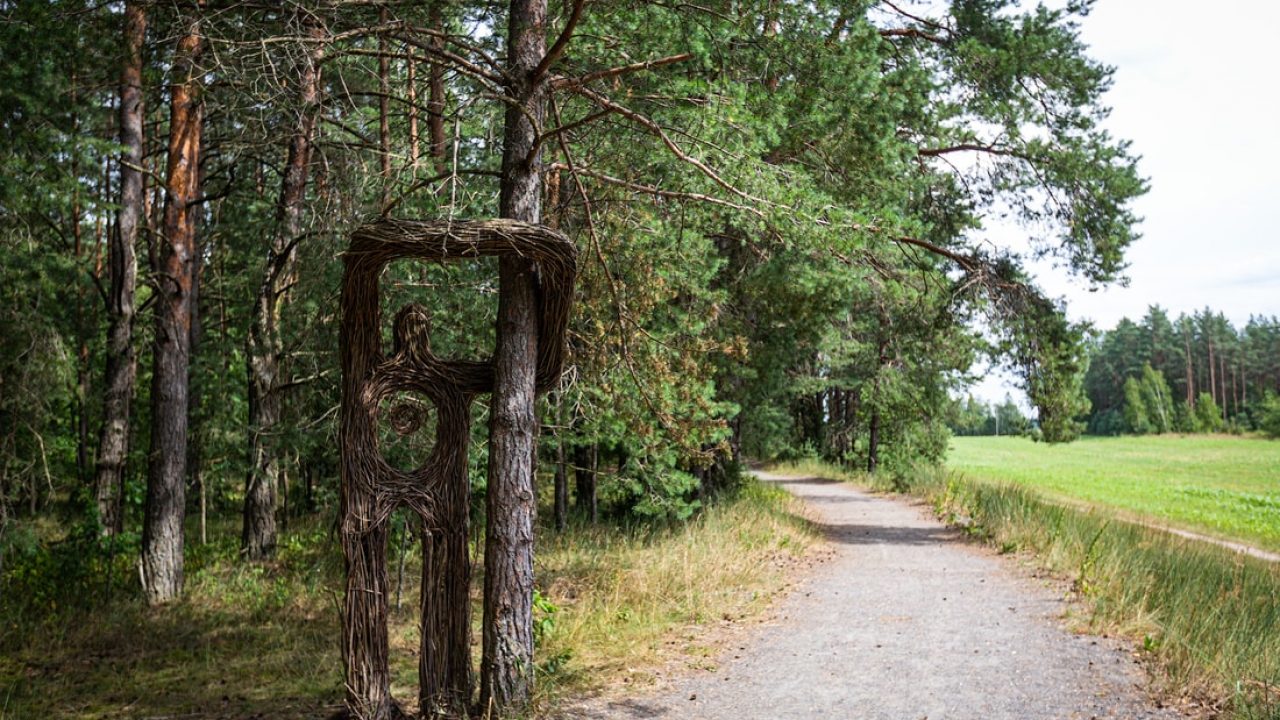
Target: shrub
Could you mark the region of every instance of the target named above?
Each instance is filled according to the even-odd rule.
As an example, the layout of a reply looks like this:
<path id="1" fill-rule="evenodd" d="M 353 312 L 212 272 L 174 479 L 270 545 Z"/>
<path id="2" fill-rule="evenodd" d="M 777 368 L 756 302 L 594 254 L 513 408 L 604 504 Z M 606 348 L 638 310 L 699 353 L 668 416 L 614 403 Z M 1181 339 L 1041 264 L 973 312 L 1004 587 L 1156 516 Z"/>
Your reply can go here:
<path id="1" fill-rule="evenodd" d="M 1268 437 L 1274 439 L 1280 438 L 1280 396 L 1269 392 L 1262 402 L 1257 424 L 1259 430 Z"/>

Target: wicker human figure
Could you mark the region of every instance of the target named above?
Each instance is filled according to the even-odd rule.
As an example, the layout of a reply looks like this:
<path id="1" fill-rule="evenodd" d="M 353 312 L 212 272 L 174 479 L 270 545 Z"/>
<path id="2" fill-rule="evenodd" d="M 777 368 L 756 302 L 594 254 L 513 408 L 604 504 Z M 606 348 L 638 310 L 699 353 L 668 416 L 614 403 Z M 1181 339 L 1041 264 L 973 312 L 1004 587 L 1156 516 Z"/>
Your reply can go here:
<path id="1" fill-rule="evenodd" d="M 454 716 L 463 714 L 471 697 L 467 533 L 469 494 L 467 463 L 471 401 L 494 386 L 491 363 L 440 359 L 431 352 L 429 314 L 419 305 L 402 307 L 393 323 L 394 346 L 389 356 L 382 353 L 378 279 L 387 264 L 403 257 L 435 261 L 516 253 L 539 261 L 538 386 L 545 390 L 559 379 L 575 266 L 576 249 L 563 236 L 545 228 L 506 220 L 441 223 L 385 220 L 357 229 L 346 256 L 342 300 L 342 336 L 343 394 L 340 439 L 342 482 L 342 537 L 348 580 L 343 615 L 343 639 L 348 713 L 357 718 L 393 718 L 402 714 L 390 694 L 387 623 L 388 605 L 387 543 L 390 514 L 399 506 L 410 506 L 423 520 L 422 641 L 419 670 L 421 707 Z M 430 457 L 418 468 L 408 472 L 389 466 L 379 451 L 376 427 L 382 420 L 404 435 L 421 429 L 419 412 L 412 403 L 399 404 L 381 418 L 381 403 L 406 391 L 428 398 L 436 413 L 436 438 Z"/>

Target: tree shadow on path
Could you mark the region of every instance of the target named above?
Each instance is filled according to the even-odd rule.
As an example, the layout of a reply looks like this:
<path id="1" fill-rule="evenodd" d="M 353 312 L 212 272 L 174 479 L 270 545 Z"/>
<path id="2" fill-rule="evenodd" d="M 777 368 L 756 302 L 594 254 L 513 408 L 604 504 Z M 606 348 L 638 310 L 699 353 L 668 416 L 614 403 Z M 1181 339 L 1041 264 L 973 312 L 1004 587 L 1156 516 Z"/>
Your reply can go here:
<path id="1" fill-rule="evenodd" d="M 957 537 L 955 531 L 945 527 L 931 526 L 921 527 L 873 523 L 825 522 L 819 519 L 808 518 L 808 524 L 815 530 L 831 541 L 847 545 L 881 545 L 920 546 L 939 545 L 955 541 Z M 878 498 L 863 493 L 831 492 L 820 490 L 815 493 L 797 493 L 797 497 L 816 507 L 856 504 L 868 505 L 883 502 Z M 818 477 L 788 477 L 777 479 L 769 478 L 766 482 L 783 486 L 802 487 L 820 487 L 845 485 L 841 481 Z"/>

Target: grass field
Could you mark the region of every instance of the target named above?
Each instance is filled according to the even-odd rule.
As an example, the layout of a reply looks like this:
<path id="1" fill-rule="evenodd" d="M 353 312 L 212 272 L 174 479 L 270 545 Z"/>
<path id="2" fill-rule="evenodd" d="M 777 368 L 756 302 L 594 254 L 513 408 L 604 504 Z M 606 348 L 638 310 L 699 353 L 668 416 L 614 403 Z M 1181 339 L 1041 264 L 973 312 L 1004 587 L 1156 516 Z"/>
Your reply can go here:
<path id="1" fill-rule="evenodd" d="M 977 481 L 1009 482 L 1032 488 L 1051 498 L 1113 508 L 1125 515 L 1248 543 L 1272 551 L 1280 550 L 1280 442 L 1246 437 L 1218 436 L 1147 436 L 1143 437 L 1087 438 L 1065 445 L 1047 445 L 1013 437 L 954 437 L 946 465 Z"/>

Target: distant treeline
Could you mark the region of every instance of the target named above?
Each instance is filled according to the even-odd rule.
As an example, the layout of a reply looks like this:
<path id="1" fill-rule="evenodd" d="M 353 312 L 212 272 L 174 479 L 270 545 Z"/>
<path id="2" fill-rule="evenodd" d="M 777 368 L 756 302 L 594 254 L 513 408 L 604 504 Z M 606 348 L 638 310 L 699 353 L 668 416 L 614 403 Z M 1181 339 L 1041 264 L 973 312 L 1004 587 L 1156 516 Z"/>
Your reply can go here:
<path id="1" fill-rule="evenodd" d="M 1252 316 L 1243 328 L 1236 328 L 1223 314 L 1209 309 L 1171 319 L 1164 309 L 1153 305 L 1139 323 L 1123 318 L 1114 329 L 1100 334 L 1090 346 L 1090 362 L 1084 386 L 1092 405 L 1087 432 L 1094 434 L 1273 430 L 1272 435 L 1280 432 L 1280 401 L 1275 400 L 1280 388 L 1280 321 L 1276 317 Z"/>
<path id="2" fill-rule="evenodd" d="M 1034 430 L 1034 423 L 1024 415 L 1010 395 L 1006 394 L 1003 402 L 988 404 L 969 395 L 964 399 L 954 399 L 947 409 L 947 424 L 953 434 L 961 436 L 979 436 L 1022 435 Z"/>

